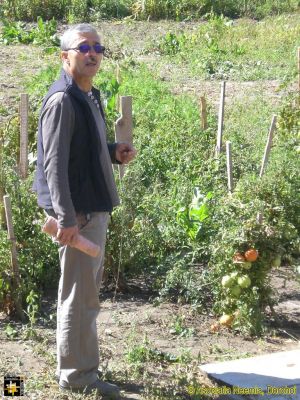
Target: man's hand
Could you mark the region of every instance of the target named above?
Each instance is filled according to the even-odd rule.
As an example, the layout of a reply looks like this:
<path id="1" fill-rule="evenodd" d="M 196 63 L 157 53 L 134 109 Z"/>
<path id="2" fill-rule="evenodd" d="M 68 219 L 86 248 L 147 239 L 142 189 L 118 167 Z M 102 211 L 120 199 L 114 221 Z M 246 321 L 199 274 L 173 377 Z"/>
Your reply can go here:
<path id="1" fill-rule="evenodd" d="M 60 228 L 58 229 L 56 237 L 60 244 L 63 245 L 73 245 L 77 240 L 79 232 L 78 226 L 76 225 L 71 227 L 65 228 Z"/>
<path id="2" fill-rule="evenodd" d="M 116 159 L 123 164 L 127 164 L 128 163 L 135 158 L 137 152 L 131 144 L 127 143 L 119 142 L 121 143 L 117 143 L 116 150 Z"/>

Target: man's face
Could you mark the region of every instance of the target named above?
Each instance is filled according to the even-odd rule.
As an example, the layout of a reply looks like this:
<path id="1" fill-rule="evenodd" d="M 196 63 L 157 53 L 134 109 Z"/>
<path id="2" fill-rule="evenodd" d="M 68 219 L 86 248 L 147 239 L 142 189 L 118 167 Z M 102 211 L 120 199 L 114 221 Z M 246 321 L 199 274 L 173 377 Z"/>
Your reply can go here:
<path id="1" fill-rule="evenodd" d="M 96 53 L 92 46 L 91 49 L 86 53 L 82 53 L 78 50 L 73 50 L 63 51 L 62 54 L 63 61 L 67 64 L 67 69 L 76 82 L 85 78 L 93 78 L 96 74 L 99 69 L 103 54 L 99 53 Z M 91 46 L 96 44 L 100 44 L 100 40 L 99 36 L 95 34 L 90 32 L 84 33 L 77 33 L 72 44 L 73 45 L 69 47 L 76 48 L 83 44 L 87 44 Z"/>

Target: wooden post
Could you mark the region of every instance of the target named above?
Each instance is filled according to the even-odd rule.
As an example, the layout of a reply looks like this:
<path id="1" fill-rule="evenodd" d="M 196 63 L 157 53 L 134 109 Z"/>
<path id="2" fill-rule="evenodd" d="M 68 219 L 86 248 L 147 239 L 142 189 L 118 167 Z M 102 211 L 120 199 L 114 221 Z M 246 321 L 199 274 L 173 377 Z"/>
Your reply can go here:
<path id="1" fill-rule="evenodd" d="M 132 110 L 132 96 L 121 96 L 120 100 L 121 110 L 121 117 L 116 121 L 115 126 L 115 137 L 117 142 L 125 142 L 133 144 L 133 138 L 132 133 L 133 129 Z M 119 170 L 120 178 L 122 178 L 125 172 L 125 165 L 119 165 Z"/>
<path id="2" fill-rule="evenodd" d="M 1 136 L 0 139 L 0 228 L 4 229 L 6 220 L 5 216 L 5 212 L 3 200 L 3 197 L 5 193 L 4 187 L 3 176 L 3 141 Z"/>
<path id="3" fill-rule="evenodd" d="M 117 64 L 116 69 L 116 79 L 119 85 L 120 83 L 121 85 L 121 81 L 120 68 L 119 64 Z"/>
<path id="4" fill-rule="evenodd" d="M 266 145 L 261 168 L 259 176 L 262 177 L 264 173 L 268 160 L 272 144 L 273 136 L 276 126 L 276 122 L 277 118 L 276 115 L 273 115 L 271 125 L 270 127 Z"/>
<path id="5" fill-rule="evenodd" d="M 116 70 L 116 80 L 119 85 L 121 84 L 121 79 L 119 63 L 117 63 Z M 116 96 L 116 109 L 119 110 L 120 108 L 120 96 L 118 93 Z"/>
<path id="6" fill-rule="evenodd" d="M 21 94 L 20 103 L 20 158 L 19 162 L 20 174 L 23 179 L 27 178 L 28 170 L 28 94 Z"/>
<path id="7" fill-rule="evenodd" d="M 232 164 L 232 160 L 231 147 L 231 143 L 232 142 L 228 141 L 226 143 L 226 149 L 227 163 L 227 167 L 228 185 L 228 189 L 231 194 L 233 190 L 233 181 Z"/>
<path id="8" fill-rule="evenodd" d="M 221 84 L 220 104 L 219 106 L 218 125 L 217 140 L 216 151 L 216 155 L 219 155 L 222 149 L 222 142 L 224 115 L 225 94 L 226 83 L 224 80 Z"/>
<path id="9" fill-rule="evenodd" d="M 270 127 L 264 154 L 262 162 L 262 164 L 259 176 L 262 177 L 265 171 L 265 170 L 268 160 L 271 149 L 273 139 L 273 135 L 276 127 L 276 122 L 277 118 L 276 115 L 273 115 L 271 125 Z M 263 220 L 263 213 L 258 211 L 257 215 L 256 220 L 258 224 L 261 224 Z"/>
<path id="10" fill-rule="evenodd" d="M 263 213 L 262 212 L 258 212 L 257 215 L 256 220 L 258 224 L 262 224 L 263 218 Z"/>
<path id="11" fill-rule="evenodd" d="M 12 243 L 12 270 L 16 280 L 18 284 L 19 282 L 19 271 L 17 259 L 16 243 L 16 239 L 14 235 L 14 232 L 12 218 L 11 204 L 10 197 L 9 195 L 5 195 L 3 198 L 5 210 L 7 225 L 8 234 L 8 238 Z"/>
<path id="12" fill-rule="evenodd" d="M 4 191 L 3 184 L 0 180 L 0 228 L 3 229 L 4 229 L 5 225 L 5 210 L 4 205 L 2 201 L 4 195 Z"/>
<path id="13" fill-rule="evenodd" d="M 20 290 L 20 282 L 19 269 L 17 257 L 16 240 L 14 233 L 12 217 L 11 203 L 9 195 L 5 195 L 3 198 L 5 210 L 7 227 L 8 233 L 8 238 L 11 242 L 11 255 L 12 277 L 12 282 L 13 298 L 15 305 L 17 314 L 21 320 L 24 320 L 24 314 L 21 306 L 19 288 Z"/>
<path id="14" fill-rule="evenodd" d="M 298 47 L 298 90 L 300 94 L 300 47 Z"/>
<path id="15" fill-rule="evenodd" d="M 202 130 L 206 130 L 207 128 L 207 109 L 205 96 L 201 96 L 200 98 L 200 102 L 201 120 L 201 128 Z"/>

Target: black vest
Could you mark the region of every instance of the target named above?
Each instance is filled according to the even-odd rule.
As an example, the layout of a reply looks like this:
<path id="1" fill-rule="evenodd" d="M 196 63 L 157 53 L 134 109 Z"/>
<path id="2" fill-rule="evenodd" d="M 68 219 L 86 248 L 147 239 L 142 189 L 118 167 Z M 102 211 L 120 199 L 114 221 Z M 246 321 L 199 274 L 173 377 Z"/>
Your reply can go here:
<path id="1" fill-rule="evenodd" d="M 70 98 L 75 114 L 74 130 L 72 133 L 68 170 L 69 182 L 72 201 L 76 212 L 81 212 L 112 211 L 112 204 L 104 177 L 99 158 L 101 145 L 96 123 L 89 105 L 83 95 L 81 91 L 71 77 L 63 69 L 60 77 L 61 78 L 52 84 L 43 102 L 41 111 L 41 115 L 48 99 L 56 92 L 63 92 Z M 33 188 L 37 193 L 39 206 L 45 209 L 49 209 L 53 208 L 49 189 L 44 172 L 44 151 L 42 143 L 42 124 L 40 117 L 38 130 L 37 153 L 37 168 Z M 100 105 L 100 94 L 98 90 L 94 88 L 92 90 Z M 100 108 L 101 113 L 104 119 L 103 108 Z"/>

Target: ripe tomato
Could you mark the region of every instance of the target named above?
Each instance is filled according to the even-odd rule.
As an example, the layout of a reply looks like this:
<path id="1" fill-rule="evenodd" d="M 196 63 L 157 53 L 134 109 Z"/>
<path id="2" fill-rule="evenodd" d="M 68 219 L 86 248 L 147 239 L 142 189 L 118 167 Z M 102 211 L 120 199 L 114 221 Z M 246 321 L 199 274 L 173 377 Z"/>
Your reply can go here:
<path id="1" fill-rule="evenodd" d="M 258 251 L 252 248 L 248 250 L 245 253 L 245 259 L 248 261 L 253 262 L 257 260 L 258 256 Z"/>

